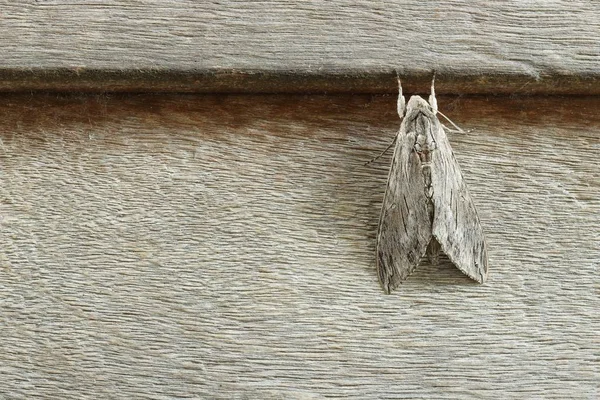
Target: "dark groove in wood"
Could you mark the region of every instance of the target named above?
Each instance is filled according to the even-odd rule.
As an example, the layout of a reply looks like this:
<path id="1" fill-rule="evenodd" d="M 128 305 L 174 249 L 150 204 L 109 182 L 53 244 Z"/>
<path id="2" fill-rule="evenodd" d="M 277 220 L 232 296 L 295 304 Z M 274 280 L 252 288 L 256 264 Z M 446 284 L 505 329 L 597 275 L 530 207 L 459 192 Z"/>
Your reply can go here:
<path id="1" fill-rule="evenodd" d="M 377 94 L 395 93 L 397 89 L 396 74 L 393 70 L 382 71 L 355 70 L 322 72 L 290 71 L 214 70 L 119 70 L 65 69 L 0 69 L 0 91 L 11 92 L 46 91 L 69 92 L 147 92 L 180 93 L 295 93 L 318 94 L 357 93 Z M 528 75 L 502 74 L 496 75 L 460 74 L 437 72 L 437 84 L 436 91 L 440 94 L 509 94 L 532 95 L 600 95 L 600 74 L 568 75 L 556 74 L 537 78 Z M 406 93 L 427 92 L 432 78 L 431 72 L 411 71 L 401 74 Z"/>

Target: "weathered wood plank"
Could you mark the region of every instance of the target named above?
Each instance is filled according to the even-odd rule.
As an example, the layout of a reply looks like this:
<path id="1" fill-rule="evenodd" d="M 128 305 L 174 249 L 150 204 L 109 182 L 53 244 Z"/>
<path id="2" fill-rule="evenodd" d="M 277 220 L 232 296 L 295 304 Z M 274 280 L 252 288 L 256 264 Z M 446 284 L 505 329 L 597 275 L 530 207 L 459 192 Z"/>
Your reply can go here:
<path id="1" fill-rule="evenodd" d="M 23 1 L 5 0 L 0 2 L 0 17 L 3 29 L 0 42 L 3 52 L 0 62 L 0 90 L 137 90 L 251 92 L 298 92 L 302 91 L 337 92 L 378 92 L 395 90 L 391 73 L 396 70 L 412 83 L 427 80 L 434 69 L 446 77 L 455 79 L 455 86 L 439 87 L 456 93 L 563 93 L 600 94 L 600 21 L 597 4 L 591 1 L 505 2 L 440 0 L 426 2 L 415 0 L 377 2 L 368 0 L 313 2 L 272 1 L 268 2 L 230 1 L 213 2 L 149 0 L 142 2 L 130 0 L 112 0 L 92 3 L 68 0 Z"/>
<path id="2" fill-rule="evenodd" d="M 3 95 L 0 104 L 0 255 L 0 387 L 7 398 L 201 397 L 206 398 L 334 398 L 592 398 L 598 394 L 598 334 L 600 327 L 598 284 L 600 214 L 599 99 L 493 98 L 439 97 L 440 109 L 473 133 L 450 137 L 476 203 L 490 246 L 490 278 L 485 285 L 475 284 L 450 265 L 422 266 L 394 295 L 384 295 L 375 272 L 375 236 L 390 156 L 365 168 L 364 163 L 388 144 L 398 127 L 394 97 L 222 96 L 48 96 Z"/>

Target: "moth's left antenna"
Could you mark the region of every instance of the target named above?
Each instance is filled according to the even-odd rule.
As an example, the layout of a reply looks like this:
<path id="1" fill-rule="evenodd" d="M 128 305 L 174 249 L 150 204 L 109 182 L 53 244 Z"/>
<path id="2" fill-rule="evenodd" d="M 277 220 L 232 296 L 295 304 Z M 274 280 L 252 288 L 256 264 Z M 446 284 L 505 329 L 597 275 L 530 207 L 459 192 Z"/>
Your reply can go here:
<path id="1" fill-rule="evenodd" d="M 396 74 L 398 83 L 398 93 L 397 110 L 399 117 L 402 119 L 404 116 L 406 101 L 403 95 L 402 91 L 401 80 L 399 75 L 397 71 L 396 70 Z"/>

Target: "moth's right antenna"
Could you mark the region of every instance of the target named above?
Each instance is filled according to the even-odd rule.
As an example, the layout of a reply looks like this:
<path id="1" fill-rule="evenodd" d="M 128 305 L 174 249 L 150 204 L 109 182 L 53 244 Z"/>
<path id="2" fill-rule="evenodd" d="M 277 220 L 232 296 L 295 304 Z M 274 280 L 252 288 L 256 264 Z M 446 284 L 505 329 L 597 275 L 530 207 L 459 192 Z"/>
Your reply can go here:
<path id="1" fill-rule="evenodd" d="M 456 124 L 440 111 L 438 110 L 436 97 L 435 96 L 435 91 L 434 86 L 436 74 L 434 70 L 433 74 L 431 88 L 431 92 L 429 98 L 429 102 L 434 112 L 440 115 L 448 121 L 455 129 L 451 129 L 447 127 L 443 124 L 442 125 L 448 132 L 463 133 L 467 133 L 472 131 L 470 130 L 466 131 L 462 129 L 458 126 Z"/>
<path id="2" fill-rule="evenodd" d="M 431 86 L 431 92 L 429 98 L 429 103 L 432 108 L 434 113 L 437 113 L 438 111 L 437 101 L 435 95 L 434 82 L 435 84 L 435 72 L 434 70 L 433 74 Z"/>

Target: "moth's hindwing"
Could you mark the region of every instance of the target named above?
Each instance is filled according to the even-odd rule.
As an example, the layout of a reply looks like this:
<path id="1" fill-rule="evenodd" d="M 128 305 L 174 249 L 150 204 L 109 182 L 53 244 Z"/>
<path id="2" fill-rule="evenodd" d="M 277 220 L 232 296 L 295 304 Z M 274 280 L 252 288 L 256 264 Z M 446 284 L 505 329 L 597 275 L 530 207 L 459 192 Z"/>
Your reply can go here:
<path id="1" fill-rule="evenodd" d="M 434 210 L 432 233 L 440 244 L 443 252 L 448 255 L 453 264 L 471 278 L 481 283 L 486 280 L 488 271 L 487 248 L 483 232 L 477 212 L 445 132 L 439 122 L 434 132 L 437 149 L 432 153 L 431 170 Z"/>
<path id="2" fill-rule="evenodd" d="M 431 221 L 428 209 L 428 199 L 425 193 L 425 185 L 421 162 L 418 156 L 413 150 L 415 142 L 415 132 L 405 132 L 405 124 L 403 123 L 398 134 L 381 213 L 377 243 L 377 268 L 381 284 L 387 293 L 396 288 L 418 265 L 427 248 L 432 236 Z"/>

